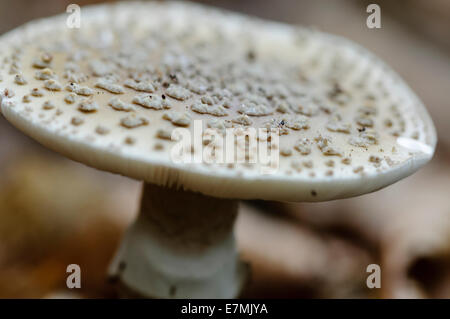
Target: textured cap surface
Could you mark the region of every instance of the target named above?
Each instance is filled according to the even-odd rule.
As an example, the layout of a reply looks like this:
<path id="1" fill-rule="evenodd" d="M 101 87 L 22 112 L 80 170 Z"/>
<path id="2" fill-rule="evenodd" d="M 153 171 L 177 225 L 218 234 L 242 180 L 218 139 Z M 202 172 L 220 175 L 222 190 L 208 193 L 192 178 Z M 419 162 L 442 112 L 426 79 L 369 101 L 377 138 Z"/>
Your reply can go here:
<path id="1" fill-rule="evenodd" d="M 377 190 L 411 174 L 431 159 L 437 141 L 434 126 L 422 103 L 407 86 L 389 67 L 364 49 L 345 39 L 315 31 L 267 21 L 187 3 L 135 3 L 131 2 L 81 8 L 81 29 L 68 29 L 65 15 L 34 21 L 0 37 L 0 88 L 2 114 L 14 125 L 46 146 L 87 165 L 160 185 L 174 185 L 213 196 L 231 198 L 300 201 L 317 201 L 353 196 Z M 279 132 L 279 144 L 271 145 L 280 155 L 277 172 L 273 174 L 261 174 L 257 164 L 177 163 L 170 156 L 175 141 L 169 139 L 174 128 L 183 127 L 193 132 L 195 120 L 202 120 L 202 129 L 214 128 L 223 133 L 228 128 L 274 128 Z M 202 150 L 192 147 L 193 154 Z"/>

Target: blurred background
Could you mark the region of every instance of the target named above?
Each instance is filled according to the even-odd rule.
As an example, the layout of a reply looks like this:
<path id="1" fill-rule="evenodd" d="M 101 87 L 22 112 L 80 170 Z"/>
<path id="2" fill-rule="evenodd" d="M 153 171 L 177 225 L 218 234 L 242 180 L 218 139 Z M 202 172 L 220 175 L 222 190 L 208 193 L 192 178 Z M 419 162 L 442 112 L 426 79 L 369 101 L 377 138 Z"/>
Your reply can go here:
<path id="1" fill-rule="evenodd" d="M 244 259 L 253 265 L 252 279 L 244 293 L 244 297 L 271 298 L 450 298 L 450 12 L 450 0 L 418 0 L 376 1 L 381 7 L 382 29 L 367 29 L 366 24 L 366 6 L 375 1 L 353 0 L 218 0 L 200 2 L 275 20 L 313 27 L 350 38 L 374 52 L 395 69 L 424 101 L 437 127 L 439 139 L 436 155 L 430 164 L 416 174 L 379 192 L 351 199 L 313 204 L 288 204 L 253 201 L 242 203 L 236 230 L 239 248 Z M 0 298 L 102 298 L 115 296 L 113 287 L 106 279 L 106 269 L 124 230 L 135 219 L 140 193 L 140 182 L 98 171 L 65 159 L 45 149 L 15 129 L 0 116 Z M 0 0 L 0 34 L 32 19 L 62 13 L 73 0 Z M 82 289 L 66 289 L 66 266 L 73 263 L 80 265 L 82 270 Z M 366 266 L 373 263 L 381 265 L 381 289 L 369 289 L 366 285 Z M 78 0 L 76 4 L 85 5 L 102 1 Z"/>

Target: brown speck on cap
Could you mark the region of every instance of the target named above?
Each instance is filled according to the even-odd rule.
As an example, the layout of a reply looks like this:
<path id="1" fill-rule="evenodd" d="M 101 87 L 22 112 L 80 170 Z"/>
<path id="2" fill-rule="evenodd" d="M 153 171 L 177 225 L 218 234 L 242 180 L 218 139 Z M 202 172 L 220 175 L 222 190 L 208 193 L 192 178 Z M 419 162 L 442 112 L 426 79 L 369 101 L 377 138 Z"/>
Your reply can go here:
<path id="1" fill-rule="evenodd" d="M 202 114 L 209 114 L 215 116 L 221 117 L 223 116 L 227 116 L 228 114 L 227 109 L 220 105 L 213 105 L 211 106 L 207 104 L 199 103 L 194 103 L 191 107 L 192 111 Z"/>
<path id="2" fill-rule="evenodd" d="M 65 96 L 64 101 L 69 104 L 73 104 L 76 100 L 76 94 L 74 93 L 69 93 L 69 94 Z"/>
<path id="3" fill-rule="evenodd" d="M 132 116 L 127 116 L 121 119 L 119 124 L 126 128 L 131 129 L 136 128 L 142 126 L 148 125 L 149 124 L 148 120 L 142 117 L 139 117 L 134 114 L 130 115 Z"/>
<path id="4" fill-rule="evenodd" d="M 292 154 L 292 150 L 289 148 L 285 147 L 281 149 L 280 150 L 280 154 L 287 157 L 287 156 L 291 156 Z"/>
<path id="5" fill-rule="evenodd" d="M 171 111 L 169 112 L 165 112 L 163 115 L 163 119 L 170 121 L 173 124 L 179 126 L 186 127 L 190 125 L 192 120 L 190 115 L 185 112 L 181 112 Z"/>
<path id="6" fill-rule="evenodd" d="M 303 161 L 303 166 L 310 169 L 314 167 L 312 166 L 314 166 L 312 161 Z"/>
<path id="7" fill-rule="evenodd" d="M 238 110 L 239 113 L 250 116 L 256 116 L 256 117 L 269 115 L 273 113 L 273 109 L 264 104 L 264 103 L 260 101 L 256 101 L 249 99 L 247 99 L 243 101 Z"/>
<path id="8" fill-rule="evenodd" d="M 124 103 L 123 101 L 116 97 L 115 97 L 111 99 L 110 99 L 108 103 L 112 108 L 118 111 L 122 111 L 127 112 L 134 110 L 134 107 L 130 104 Z"/>
<path id="9" fill-rule="evenodd" d="M 279 125 L 280 126 L 284 125 L 289 128 L 295 130 L 305 130 L 310 128 L 310 123 L 309 119 L 305 116 L 299 115 L 288 118 L 282 119 L 282 120 Z"/>
<path id="10" fill-rule="evenodd" d="M 158 129 L 156 133 L 156 136 L 159 138 L 167 140 L 171 140 L 171 136 L 172 134 L 171 130 L 165 129 Z"/>
<path id="11" fill-rule="evenodd" d="M 342 152 L 338 149 L 332 145 L 332 139 L 328 137 L 324 137 L 320 135 L 315 138 L 315 140 L 317 143 L 318 148 L 321 150 L 324 155 L 329 156 L 342 156 Z"/>
<path id="12" fill-rule="evenodd" d="M 238 124 L 246 126 L 249 126 L 253 124 L 253 121 L 246 115 L 241 115 L 232 119 L 232 122 Z"/>
<path id="13" fill-rule="evenodd" d="M 44 82 L 44 86 L 47 90 L 54 91 L 61 91 L 62 89 L 62 85 L 57 81 L 53 79 L 49 79 Z"/>
<path id="14" fill-rule="evenodd" d="M 354 174 L 355 173 L 360 173 L 364 171 L 364 167 L 363 166 L 359 166 L 353 169 Z"/>
<path id="15" fill-rule="evenodd" d="M 54 79 L 57 77 L 55 73 L 50 69 L 48 68 L 44 68 L 46 69 L 36 71 L 35 74 L 35 78 L 38 80 L 44 81 L 45 80 Z"/>
<path id="16" fill-rule="evenodd" d="M 362 147 L 366 147 L 370 145 L 378 144 L 379 138 L 379 134 L 374 131 L 362 131 L 364 132 L 360 132 L 358 135 L 352 136 L 349 140 L 349 144 L 355 146 Z"/>
<path id="17" fill-rule="evenodd" d="M 124 139 L 124 143 L 128 145 L 134 145 L 136 143 L 136 139 L 133 137 L 128 136 Z"/>
<path id="18" fill-rule="evenodd" d="M 34 68 L 41 69 L 50 68 L 50 62 L 52 61 L 45 61 L 42 59 L 42 55 L 41 57 L 35 58 L 33 60 L 32 65 Z"/>
<path id="19" fill-rule="evenodd" d="M 136 96 L 135 96 L 132 101 L 134 103 L 144 107 L 147 108 L 158 110 L 166 109 L 170 108 L 171 104 L 166 100 L 161 98 L 159 98 L 159 96 L 151 94 L 141 94 Z"/>
<path id="20" fill-rule="evenodd" d="M 302 171 L 302 164 L 301 162 L 297 160 L 292 160 L 294 161 L 291 161 L 290 167 L 296 171 L 298 173 Z"/>
<path id="21" fill-rule="evenodd" d="M 327 126 L 326 126 L 329 131 L 334 132 L 338 132 L 342 133 L 349 134 L 351 130 L 351 125 L 346 123 L 342 123 L 341 121 L 334 119 L 333 119 L 328 122 Z"/>
<path id="22" fill-rule="evenodd" d="M 24 85 L 28 83 L 24 77 L 20 74 L 16 74 L 15 79 L 14 77 L 14 82 L 19 85 Z"/>
<path id="23" fill-rule="evenodd" d="M 22 100 L 24 103 L 28 103 L 31 102 L 31 98 L 30 95 L 27 94 L 23 96 Z"/>
<path id="24" fill-rule="evenodd" d="M 133 89 L 137 91 L 150 93 L 154 93 L 156 90 L 155 86 L 151 83 L 143 82 L 138 82 L 132 79 L 126 79 L 124 83 L 125 86 Z"/>
<path id="25" fill-rule="evenodd" d="M 99 108 L 97 104 L 93 99 L 89 98 L 81 101 L 78 106 L 78 110 L 85 113 L 89 113 L 96 112 L 98 109 Z"/>
<path id="26" fill-rule="evenodd" d="M 31 95 L 37 97 L 41 97 L 45 94 L 42 91 L 37 88 L 33 88 L 31 92 Z"/>
<path id="27" fill-rule="evenodd" d="M 72 92 L 78 95 L 87 96 L 92 96 L 95 92 L 94 90 L 88 87 L 82 86 L 76 83 L 72 82 L 66 86 L 66 90 L 70 92 Z"/>
<path id="28" fill-rule="evenodd" d="M 343 158 L 341 162 L 346 165 L 350 165 L 351 163 L 351 159 L 347 157 L 345 158 Z"/>
<path id="29" fill-rule="evenodd" d="M 110 131 L 111 130 L 106 127 L 102 126 L 97 126 L 95 130 L 96 133 L 100 135 L 105 135 L 109 133 Z"/>
<path id="30" fill-rule="evenodd" d="M 48 52 L 43 52 L 40 57 L 42 62 L 46 63 L 50 63 L 53 59 L 53 55 Z"/>
<path id="31" fill-rule="evenodd" d="M 13 90 L 6 88 L 3 91 L 3 96 L 7 98 L 11 98 L 15 96 L 15 94 Z"/>
<path id="32" fill-rule="evenodd" d="M 99 79 L 95 84 L 96 87 L 103 89 L 111 93 L 118 94 L 122 94 L 125 92 L 124 88 L 120 85 L 116 84 L 109 80 L 105 79 Z"/>
<path id="33" fill-rule="evenodd" d="M 373 127 L 374 123 L 372 119 L 368 117 L 358 117 L 355 122 L 363 127 Z"/>
<path id="34" fill-rule="evenodd" d="M 48 101 L 44 102 L 42 109 L 43 108 L 45 110 L 50 110 L 55 108 L 55 106 L 51 101 Z"/>
<path id="35" fill-rule="evenodd" d="M 378 156 L 374 155 L 372 155 L 369 157 L 369 161 L 373 163 L 380 163 L 382 160 L 382 158 Z"/>
<path id="36" fill-rule="evenodd" d="M 304 138 L 300 140 L 295 144 L 294 149 L 298 151 L 302 155 L 309 155 L 311 152 L 311 142 L 309 139 L 305 138 Z"/>
<path id="37" fill-rule="evenodd" d="M 71 124 L 75 126 L 78 126 L 84 123 L 84 120 L 79 117 L 73 117 L 71 120 Z"/>
<path id="38" fill-rule="evenodd" d="M 166 90 L 166 94 L 171 97 L 175 99 L 183 101 L 189 98 L 191 94 L 190 95 L 190 91 L 180 86 L 171 84 Z"/>

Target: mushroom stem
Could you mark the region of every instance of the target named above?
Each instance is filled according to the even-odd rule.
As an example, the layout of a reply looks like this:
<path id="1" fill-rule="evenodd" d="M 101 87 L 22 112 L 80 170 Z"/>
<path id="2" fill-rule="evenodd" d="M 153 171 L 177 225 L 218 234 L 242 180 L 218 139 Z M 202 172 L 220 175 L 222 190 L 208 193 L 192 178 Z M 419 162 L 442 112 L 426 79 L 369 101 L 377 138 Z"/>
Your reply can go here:
<path id="1" fill-rule="evenodd" d="M 145 183 L 142 196 L 140 213 L 137 219 L 127 232 L 111 266 L 110 273 L 119 280 L 122 286 L 138 295 L 156 298 L 233 298 L 239 295 L 246 278 L 247 268 L 238 258 L 234 235 L 233 226 L 237 216 L 238 202 L 234 200 L 222 199 L 205 196 L 198 193 L 157 186 Z"/>

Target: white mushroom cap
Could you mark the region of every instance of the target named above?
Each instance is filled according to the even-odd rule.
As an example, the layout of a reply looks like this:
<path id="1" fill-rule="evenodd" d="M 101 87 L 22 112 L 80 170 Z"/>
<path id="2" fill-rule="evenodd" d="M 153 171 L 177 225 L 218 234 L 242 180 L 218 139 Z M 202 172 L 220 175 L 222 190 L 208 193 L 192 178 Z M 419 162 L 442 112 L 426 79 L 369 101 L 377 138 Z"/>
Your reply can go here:
<path id="1" fill-rule="evenodd" d="M 11 123 L 46 146 L 87 165 L 160 185 L 175 186 L 213 196 L 227 198 L 299 201 L 319 201 L 359 195 L 379 189 L 413 173 L 432 158 L 437 138 L 433 124 L 424 106 L 407 85 L 386 65 L 366 50 L 345 39 L 316 31 L 270 22 L 187 3 L 123 3 L 82 8 L 82 26 L 79 30 L 66 28 L 66 15 L 35 21 L 0 37 L 0 74 L 1 112 Z M 279 145 L 280 155 L 279 168 L 275 174 L 261 174 L 257 164 L 235 164 L 175 163 L 170 156 L 174 142 L 169 139 L 171 130 L 181 126 L 191 130 L 195 119 L 202 119 L 205 127 L 275 127 L 280 129 Z"/>

